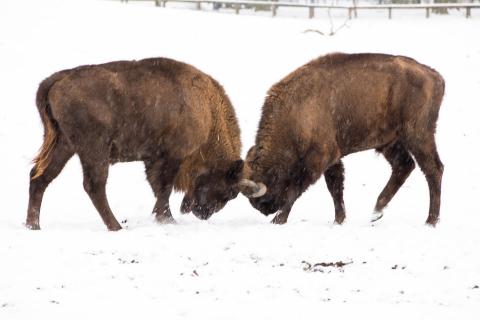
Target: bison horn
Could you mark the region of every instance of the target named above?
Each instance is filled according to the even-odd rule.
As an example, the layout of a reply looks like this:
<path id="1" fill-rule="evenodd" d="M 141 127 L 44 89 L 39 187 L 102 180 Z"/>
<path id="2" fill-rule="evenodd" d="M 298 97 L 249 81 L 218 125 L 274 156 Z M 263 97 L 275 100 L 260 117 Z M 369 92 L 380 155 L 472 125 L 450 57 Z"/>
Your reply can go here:
<path id="1" fill-rule="evenodd" d="M 251 192 L 246 192 L 242 190 L 243 194 L 250 198 L 257 198 L 262 196 L 266 193 L 267 189 L 267 187 L 262 183 L 261 182 L 257 183 L 251 180 L 246 179 L 242 179 L 239 183 L 240 187 L 244 187 L 250 191 Z"/>

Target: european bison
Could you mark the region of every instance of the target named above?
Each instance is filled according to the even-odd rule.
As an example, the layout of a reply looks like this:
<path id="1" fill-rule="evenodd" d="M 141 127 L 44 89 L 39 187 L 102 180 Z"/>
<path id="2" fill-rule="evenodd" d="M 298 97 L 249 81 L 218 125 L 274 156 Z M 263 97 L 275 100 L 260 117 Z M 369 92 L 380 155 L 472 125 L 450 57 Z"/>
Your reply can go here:
<path id="1" fill-rule="evenodd" d="M 278 212 L 272 223 L 285 223 L 293 204 L 300 195 L 324 173 L 327 186 L 334 202 L 336 223 L 341 224 L 345 218 L 343 195 L 344 169 L 340 158 L 348 154 L 373 148 L 383 154 L 392 167 L 392 175 L 377 200 L 373 220 L 381 218 L 383 210 L 407 178 L 415 166 L 412 155 L 426 176 L 430 192 L 430 206 L 427 224 L 435 225 L 439 217 L 441 186 L 443 167 L 437 152 L 435 141 L 436 123 L 444 91 L 444 81 L 441 75 L 434 70 L 407 57 L 378 54 L 345 54 L 337 53 L 321 57 L 297 69 L 271 88 L 265 101 L 255 144 L 248 152 L 245 168 L 245 177 L 264 191 L 253 194 L 242 191 L 249 197 L 252 205 L 266 215 Z"/>
<path id="2" fill-rule="evenodd" d="M 85 190 L 109 230 L 121 229 L 108 204 L 105 189 L 110 164 L 118 162 L 144 161 L 147 178 L 157 199 L 153 210 L 159 222 L 174 222 L 169 207 L 169 197 L 173 188 L 186 193 L 181 208 L 183 212 L 193 211 L 198 218 L 207 219 L 213 213 L 221 209 L 227 201 L 236 197 L 239 191 L 238 183 L 242 175 L 243 162 L 240 158 L 240 133 L 233 107 L 223 89 L 215 80 L 190 65 L 164 58 L 153 58 L 139 61 L 120 61 L 97 65 L 83 66 L 55 73 L 40 84 L 37 94 L 36 102 L 44 127 L 44 141 L 30 174 L 30 194 L 26 226 L 32 229 L 39 229 L 39 218 L 41 202 L 46 187 L 61 171 L 65 164 L 74 154 L 78 154 L 83 170 Z"/>

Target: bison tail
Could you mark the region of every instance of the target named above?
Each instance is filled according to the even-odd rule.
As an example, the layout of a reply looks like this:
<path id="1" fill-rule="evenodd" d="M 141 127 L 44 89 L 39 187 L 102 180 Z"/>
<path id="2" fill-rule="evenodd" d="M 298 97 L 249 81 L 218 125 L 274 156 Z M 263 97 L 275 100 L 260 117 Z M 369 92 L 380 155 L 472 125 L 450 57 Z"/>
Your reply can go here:
<path id="1" fill-rule="evenodd" d="M 31 174 L 31 180 L 35 179 L 41 176 L 51 162 L 51 156 L 58 139 L 58 125 L 53 118 L 48 101 L 48 96 L 50 89 L 56 81 L 61 78 L 60 73 L 57 73 L 46 79 L 39 85 L 36 98 L 36 103 L 44 128 L 44 141 L 38 152 L 37 156 L 33 159 L 34 167 Z"/>

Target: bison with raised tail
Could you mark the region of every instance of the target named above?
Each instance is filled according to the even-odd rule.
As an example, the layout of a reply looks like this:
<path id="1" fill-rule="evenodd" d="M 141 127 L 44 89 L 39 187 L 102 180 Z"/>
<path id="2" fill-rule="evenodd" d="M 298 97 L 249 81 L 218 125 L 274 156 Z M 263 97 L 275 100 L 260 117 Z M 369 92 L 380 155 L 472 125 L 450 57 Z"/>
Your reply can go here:
<path id="1" fill-rule="evenodd" d="M 165 58 L 154 58 L 140 61 L 121 61 L 98 65 L 84 66 L 56 73 L 42 82 L 38 89 L 36 103 L 45 129 L 44 141 L 31 172 L 30 193 L 26 226 L 32 229 L 40 229 L 39 218 L 41 202 L 46 187 L 61 171 L 66 163 L 74 154 L 78 154 L 83 170 L 83 185 L 109 231 L 121 229 L 108 204 L 105 189 L 110 164 L 118 162 L 144 161 L 147 178 L 157 199 L 153 210 L 159 222 L 174 222 L 169 207 L 169 197 L 173 188 L 186 192 L 181 208 L 183 212 L 193 211 L 198 218 L 207 219 L 213 213 L 221 209 L 227 201 L 237 196 L 244 162 L 240 159 L 240 133 L 234 110 L 224 90 L 214 79 L 189 65 Z"/>
<path id="2" fill-rule="evenodd" d="M 430 192 L 430 204 L 427 224 L 435 225 L 439 218 L 440 201 L 443 166 L 438 155 L 435 140 L 436 123 L 444 91 L 444 80 L 438 72 L 407 57 L 376 54 L 338 54 L 323 56 L 297 69 L 271 88 L 265 101 L 255 144 L 248 152 L 244 176 L 250 180 L 251 191 L 241 191 L 249 197 L 252 205 L 266 215 L 276 213 L 273 223 L 285 223 L 296 199 L 323 174 L 334 202 L 336 223 L 341 224 L 345 218 L 343 195 L 344 169 L 340 158 L 348 154 L 373 148 L 383 154 L 392 167 L 392 175 L 377 200 L 373 220 L 379 219 L 384 209 L 415 167 L 413 156 L 425 175 Z"/>

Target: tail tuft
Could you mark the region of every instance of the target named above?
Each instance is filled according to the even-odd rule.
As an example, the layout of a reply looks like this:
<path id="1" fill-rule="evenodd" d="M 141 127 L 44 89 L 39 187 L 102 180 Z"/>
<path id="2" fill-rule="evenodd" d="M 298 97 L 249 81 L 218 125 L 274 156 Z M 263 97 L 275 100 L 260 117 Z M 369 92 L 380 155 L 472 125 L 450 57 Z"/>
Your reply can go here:
<path id="1" fill-rule="evenodd" d="M 33 160 L 34 165 L 34 173 L 31 179 L 33 180 L 41 176 L 50 163 L 52 151 L 53 151 L 56 144 L 58 135 L 55 128 L 53 123 L 48 120 L 45 124 L 45 134 L 43 143 L 37 155 Z"/>
<path id="2" fill-rule="evenodd" d="M 53 118 L 48 101 L 48 96 L 50 89 L 56 81 L 62 78 L 68 71 L 62 71 L 64 72 L 59 72 L 44 80 L 39 86 L 36 98 L 36 103 L 44 128 L 44 140 L 37 156 L 33 159 L 34 167 L 31 174 L 31 180 L 38 178 L 42 175 L 50 163 L 52 154 L 58 139 L 58 131 L 57 124 Z"/>

